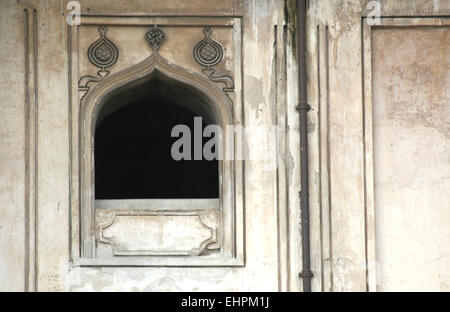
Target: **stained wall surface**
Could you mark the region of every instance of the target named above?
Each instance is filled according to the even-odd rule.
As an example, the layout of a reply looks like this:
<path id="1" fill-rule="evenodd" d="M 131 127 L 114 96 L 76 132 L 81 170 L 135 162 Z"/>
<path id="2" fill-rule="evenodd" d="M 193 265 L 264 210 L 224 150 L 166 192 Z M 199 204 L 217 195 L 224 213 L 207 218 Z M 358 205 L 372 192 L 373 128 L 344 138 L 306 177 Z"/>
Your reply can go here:
<path id="1" fill-rule="evenodd" d="M 379 289 L 385 291 L 450 291 L 450 240 L 450 202 L 448 194 L 450 185 L 450 27 L 418 28 L 379 30 L 373 31 L 373 87 L 375 204 L 377 259 L 379 263 Z"/>
<path id="2" fill-rule="evenodd" d="M 448 82 L 449 78 L 448 57 L 448 26 L 450 2 L 425 0 L 417 1 L 323 1 L 309 1 L 308 22 L 308 101 L 313 109 L 309 112 L 310 176 L 312 244 L 322 248 L 313 248 L 312 266 L 321 278 L 312 280 L 316 290 L 329 291 L 362 291 L 423 289 L 428 290 L 448 290 L 449 203 L 448 190 Z"/>
<path id="3" fill-rule="evenodd" d="M 0 83 L 2 90 L 0 101 L 0 290 L 51 291 L 278 291 L 301 291 L 301 252 L 299 192 L 300 184 L 296 24 L 295 0 L 247 0 L 180 1 L 136 0 L 124 1 L 101 0 L 80 0 L 82 26 L 69 26 L 65 17 L 73 11 L 68 0 L 0 1 Z M 449 290 L 449 222 L 448 179 L 449 171 L 448 146 L 449 84 L 448 53 L 450 2 L 429 0 L 315 0 L 308 3 L 307 24 L 308 120 L 310 186 L 312 291 Z M 121 51 L 119 61 L 110 69 L 113 75 L 146 60 L 153 51 L 143 36 L 154 23 L 166 24 L 168 39 L 159 51 L 170 63 L 196 75 L 205 75 L 192 56 L 192 48 L 202 35 L 201 30 L 204 25 L 214 25 L 214 37 L 225 46 L 224 61 L 219 69 L 235 79 L 235 95 L 242 105 L 240 112 L 244 126 L 278 126 L 275 138 L 255 133 L 249 135 L 245 148 L 254 155 L 266 155 L 270 157 L 245 162 L 243 173 L 243 211 L 241 218 L 244 264 L 237 266 L 190 267 L 81 265 L 77 258 L 80 253 L 79 226 L 80 188 L 78 139 L 80 98 L 78 79 L 85 75 L 95 75 L 98 70 L 88 59 L 87 48 L 99 37 L 98 26 L 105 24 L 109 27 L 108 35 Z M 379 3 L 380 20 L 373 20 L 374 2 Z"/>
<path id="4" fill-rule="evenodd" d="M 298 241 L 298 210 L 289 207 L 298 207 L 299 173 L 296 98 L 294 49 L 291 44 L 294 33 L 289 27 L 283 1 L 126 1 L 79 1 L 82 23 L 80 27 L 68 25 L 66 18 L 73 10 L 68 1 L 51 0 L 47 1 L 32 0 L 28 1 L 2 1 L 0 7 L 2 28 L 0 36 L 2 64 L 1 81 L 4 92 L 1 99 L 0 148 L 1 152 L 0 229 L 0 290 L 53 291 L 94 291 L 117 290 L 127 291 L 264 290 L 299 290 L 298 270 L 300 257 Z M 147 59 L 154 52 L 145 39 L 145 34 L 155 22 L 165 25 L 167 41 L 158 51 L 170 66 L 183 67 L 183 72 L 209 79 L 194 59 L 192 49 L 203 36 L 202 29 L 209 24 L 214 28 L 213 37 L 224 45 L 224 58 L 215 75 L 227 74 L 234 79 L 234 99 L 242 124 L 260 126 L 282 125 L 279 138 L 251 133 L 248 139 L 248 149 L 255 155 L 268 155 L 269 160 L 279 159 L 280 166 L 266 169 L 266 160 L 247 161 L 241 175 L 245 177 L 240 194 L 242 211 L 236 222 L 241 231 L 237 230 L 241 244 L 246 243 L 242 256 L 244 264 L 234 265 L 176 267 L 127 265 L 121 267 L 79 264 L 77 257 L 80 252 L 79 237 L 80 207 L 78 141 L 80 133 L 78 116 L 82 94 L 79 89 L 79 80 L 82 76 L 95 75 L 98 70 L 88 59 L 87 52 L 90 45 L 99 38 L 98 25 L 108 25 L 108 38 L 114 41 L 120 51 L 119 60 L 111 70 L 112 74 L 125 70 Z M 277 156 L 277 149 L 265 150 L 267 146 L 276 147 L 278 143 L 283 150 Z M 294 233 L 292 241 L 288 239 L 288 227 Z M 214 88 L 221 89 L 219 81 Z M 292 86 L 288 94 L 287 85 Z"/>
<path id="5" fill-rule="evenodd" d="M 24 75 L 25 71 L 24 42 L 24 14 L 23 10 L 2 2 L 0 11 L 1 35 L 0 39 L 1 49 L 0 56 L 3 66 L 0 77 L 0 86 L 3 91 L 0 108 L 0 277 L 0 289 L 19 291 L 23 290 L 25 267 L 24 263 L 25 249 L 25 202 L 26 198 L 25 175 L 25 165 L 26 161 L 25 142 L 26 132 L 25 121 L 26 109 L 24 103 L 24 95 L 26 91 L 26 87 Z"/>

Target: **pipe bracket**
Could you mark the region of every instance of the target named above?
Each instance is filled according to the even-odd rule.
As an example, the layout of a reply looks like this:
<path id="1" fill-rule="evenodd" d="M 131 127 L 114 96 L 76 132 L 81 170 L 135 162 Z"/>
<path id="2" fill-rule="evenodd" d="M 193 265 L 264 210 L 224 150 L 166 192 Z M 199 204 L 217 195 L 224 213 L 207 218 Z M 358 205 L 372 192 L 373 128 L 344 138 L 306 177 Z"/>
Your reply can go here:
<path id="1" fill-rule="evenodd" d="M 315 276 L 313 272 L 311 271 L 301 271 L 303 272 L 299 273 L 299 277 L 302 278 L 308 278 L 310 279 L 314 277 Z"/>
<path id="2" fill-rule="evenodd" d="M 307 111 L 311 110 L 311 106 L 306 102 L 298 102 L 300 103 L 296 106 L 296 110 L 299 111 L 305 110 Z"/>

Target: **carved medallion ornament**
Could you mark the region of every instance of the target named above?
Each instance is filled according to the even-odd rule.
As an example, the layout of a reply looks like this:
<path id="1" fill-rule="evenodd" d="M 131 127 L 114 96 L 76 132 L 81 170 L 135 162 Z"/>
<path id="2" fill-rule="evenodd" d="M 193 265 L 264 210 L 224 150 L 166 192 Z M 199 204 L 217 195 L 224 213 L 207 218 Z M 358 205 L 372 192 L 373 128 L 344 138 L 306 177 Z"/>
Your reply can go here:
<path id="1" fill-rule="evenodd" d="M 212 29 L 209 25 L 203 29 L 204 39 L 199 42 L 194 48 L 193 52 L 194 58 L 200 65 L 204 67 L 202 71 L 211 81 L 224 84 L 223 90 L 229 97 L 229 93 L 234 91 L 234 83 L 233 79 L 229 76 L 225 75 L 215 75 L 216 70 L 212 68 L 220 63 L 223 59 L 224 54 L 222 45 L 217 41 L 211 38 Z"/>
<path id="2" fill-rule="evenodd" d="M 161 46 L 165 39 L 165 33 L 156 25 L 154 25 L 146 34 L 146 39 L 149 44 L 155 51 Z"/>
<path id="3" fill-rule="evenodd" d="M 107 32 L 108 30 L 106 26 L 100 26 L 98 30 L 100 34 L 100 38 L 91 45 L 88 50 L 88 57 L 91 63 L 96 66 L 102 69 L 102 71 L 106 71 L 106 68 L 110 67 L 116 63 L 119 55 L 119 51 L 115 44 L 106 37 Z"/>
<path id="4" fill-rule="evenodd" d="M 223 58 L 223 48 L 221 44 L 215 40 L 211 38 L 212 28 L 208 26 L 209 27 L 205 27 L 203 31 L 205 38 L 197 44 L 194 48 L 194 57 L 197 62 L 201 65 L 207 68 L 213 67 L 221 62 Z"/>
<path id="5" fill-rule="evenodd" d="M 88 75 L 81 77 L 78 84 L 79 90 L 82 94 L 80 99 L 82 100 L 89 90 L 89 83 L 94 82 L 99 82 L 103 80 L 111 72 L 107 69 L 112 66 L 117 62 L 119 55 L 119 50 L 115 44 L 110 40 L 109 40 L 106 35 L 109 29 L 105 26 L 100 26 L 98 29 L 100 36 L 100 38 L 90 45 L 88 49 L 88 58 L 91 63 L 95 66 L 101 69 L 97 72 L 98 76 Z"/>

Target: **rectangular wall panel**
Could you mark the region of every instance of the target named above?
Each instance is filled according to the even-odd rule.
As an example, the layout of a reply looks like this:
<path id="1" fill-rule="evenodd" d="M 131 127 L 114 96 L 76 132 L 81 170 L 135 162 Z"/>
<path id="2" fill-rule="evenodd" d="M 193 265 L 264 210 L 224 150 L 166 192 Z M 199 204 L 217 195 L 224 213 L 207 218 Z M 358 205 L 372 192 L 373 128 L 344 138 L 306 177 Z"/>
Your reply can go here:
<path id="1" fill-rule="evenodd" d="M 377 278 L 378 289 L 384 291 L 450 291 L 450 92 L 450 27 L 444 26 L 432 27 L 412 27 L 376 28 L 372 31 L 373 115 L 373 132 L 376 238 Z"/>

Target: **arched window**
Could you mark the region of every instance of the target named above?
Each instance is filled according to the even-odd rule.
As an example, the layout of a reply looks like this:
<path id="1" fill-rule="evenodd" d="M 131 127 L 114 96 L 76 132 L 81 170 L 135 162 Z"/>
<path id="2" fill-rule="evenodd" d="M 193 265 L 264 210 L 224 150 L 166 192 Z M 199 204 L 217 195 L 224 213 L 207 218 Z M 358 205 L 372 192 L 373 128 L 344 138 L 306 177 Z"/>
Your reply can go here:
<path id="1" fill-rule="evenodd" d="M 95 200 L 110 199 L 124 199 L 219 198 L 219 171 L 217 159 L 209 160 L 203 158 L 195 160 L 194 155 L 194 139 L 200 140 L 205 126 L 217 123 L 201 97 L 191 89 L 172 80 L 164 79 L 163 75 L 156 73 L 148 81 L 119 95 L 109 99 L 103 106 L 96 123 L 95 140 Z M 178 138 L 170 136 L 175 125 L 187 125 L 190 130 L 190 154 L 188 159 L 175 160 L 171 154 L 172 146 Z M 200 129 L 194 129 L 194 119 L 202 123 Z"/>
<path id="2" fill-rule="evenodd" d="M 156 54 L 139 64 L 106 78 L 88 92 L 80 107 L 79 148 L 80 152 L 80 247 L 82 263 L 89 265 L 151 265 L 177 266 L 220 265 L 242 265 L 242 231 L 236 229 L 236 223 L 242 224 L 242 168 L 232 159 L 197 159 L 194 147 L 199 136 L 205 145 L 212 137 L 202 138 L 203 129 L 211 125 L 218 125 L 222 131 L 218 143 L 223 155 L 233 155 L 236 135 L 226 127 L 234 123 L 233 103 L 219 87 L 205 77 L 188 71 L 171 64 Z M 190 131 L 191 149 L 190 160 L 177 160 L 172 157 L 172 145 L 181 137 L 172 137 L 173 126 L 185 124 Z M 226 141 L 227 136 L 233 138 L 231 142 Z"/>

